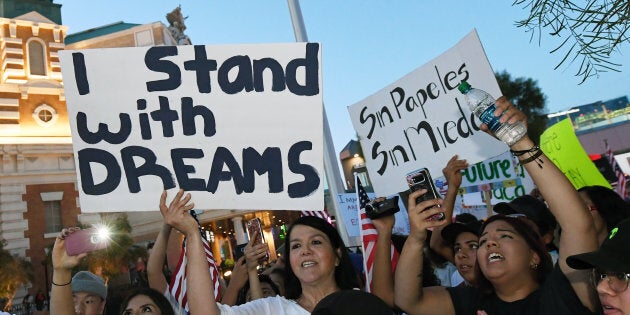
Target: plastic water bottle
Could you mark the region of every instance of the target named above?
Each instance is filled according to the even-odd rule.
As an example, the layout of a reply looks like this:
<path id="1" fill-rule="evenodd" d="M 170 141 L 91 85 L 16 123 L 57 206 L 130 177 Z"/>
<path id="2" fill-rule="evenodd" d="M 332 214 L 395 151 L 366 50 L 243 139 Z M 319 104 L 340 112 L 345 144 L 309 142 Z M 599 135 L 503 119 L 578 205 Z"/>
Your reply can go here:
<path id="1" fill-rule="evenodd" d="M 459 91 L 463 94 L 470 109 L 493 133 L 498 138 L 509 146 L 513 145 L 525 135 L 527 131 L 526 126 L 520 121 L 513 124 L 503 123 L 499 122 L 501 116 L 495 117 L 494 114 L 496 107 L 494 99 L 490 94 L 480 89 L 472 88 L 470 84 L 463 80 L 458 87 Z"/>

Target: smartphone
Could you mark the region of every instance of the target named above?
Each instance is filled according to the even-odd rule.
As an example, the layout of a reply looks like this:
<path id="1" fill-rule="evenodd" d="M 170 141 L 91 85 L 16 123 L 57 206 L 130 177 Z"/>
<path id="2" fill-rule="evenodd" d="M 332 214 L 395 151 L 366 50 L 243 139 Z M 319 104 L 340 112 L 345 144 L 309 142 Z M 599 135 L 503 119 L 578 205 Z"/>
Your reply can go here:
<path id="1" fill-rule="evenodd" d="M 109 243 L 109 237 L 105 236 L 98 232 L 97 228 L 88 228 L 90 229 L 85 229 L 74 232 L 65 237 L 65 243 L 66 251 L 68 255 L 73 256 L 83 253 L 90 252 L 96 250 L 103 249 L 107 247 Z"/>
<path id="2" fill-rule="evenodd" d="M 427 200 L 436 199 L 440 196 L 437 190 L 430 174 L 427 168 L 421 168 L 421 169 L 411 172 L 406 175 L 406 179 L 409 187 L 410 192 L 414 192 L 422 189 L 426 189 L 428 191 L 423 195 L 416 199 L 416 204 Z M 430 217 L 429 220 L 443 220 L 445 217 L 444 213 L 439 213 Z"/>
<path id="3" fill-rule="evenodd" d="M 255 238 L 253 245 L 261 244 L 265 242 L 262 226 L 262 221 L 258 218 L 254 218 L 247 221 L 247 226 L 248 234 L 250 239 Z M 269 255 L 268 253 L 258 261 L 260 265 L 269 259 Z"/>

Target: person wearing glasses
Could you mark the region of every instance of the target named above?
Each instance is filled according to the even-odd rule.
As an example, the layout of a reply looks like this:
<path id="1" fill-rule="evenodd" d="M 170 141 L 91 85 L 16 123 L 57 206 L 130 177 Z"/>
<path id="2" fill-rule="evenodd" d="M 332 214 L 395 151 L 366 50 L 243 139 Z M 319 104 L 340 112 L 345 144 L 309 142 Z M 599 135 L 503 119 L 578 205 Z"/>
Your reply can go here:
<path id="1" fill-rule="evenodd" d="M 613 228 L 598 250 L 591 252 L 567 257 L 567 264 L 574 269 L 592 269 L 592 278 L 596 287 L 604 314 L 630 314 L 630 291 L 628 287 L 630 276 L 630 219 L 625 219 Z"/>

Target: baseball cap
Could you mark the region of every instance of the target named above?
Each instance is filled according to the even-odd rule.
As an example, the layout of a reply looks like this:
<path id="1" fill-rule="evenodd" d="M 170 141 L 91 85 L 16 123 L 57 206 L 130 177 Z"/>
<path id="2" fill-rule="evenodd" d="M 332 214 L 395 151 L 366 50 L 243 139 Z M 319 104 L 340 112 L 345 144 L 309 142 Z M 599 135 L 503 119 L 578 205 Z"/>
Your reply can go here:
<path id="1" fill-rule="evenodd" d="M 569 256 L 566 261 L 571 268 L 578 269 L 584 269 L 597 268 L 606 271 L 630 272 L 630 253 L 627 248 L 630 248 L 630 218 L 622 221 L 615 227 L 611 231 L 598 250 L 592 252 Z"/>
<path id="2" fill-rule="evenodd" d="M 495 205 L 493 209 L 496 213 L 507 215 L 516 214 L 523 214 L 537 225 L 541 233 L 542 234 L 555 229 L 557 225 L 556 219 L 544 202 L 530 195 L 522 195 L 509 202 L 502 202 Z"/>
<path id="3" fill-rule="evenodd" d="M 470 222 L 464 223 L 456 222 L 452 223 L 443 228 L 441 232 L 441 236 L 446 243 L 453 245 L 458 235 L 464 232 L 469 232 L 473 234 L 478 236 L 481 228 L 482 222 L 478 220 Z"/>
<path id="4" fill-rule="evenodd" d="M 313 310 L 312 315 L 330 315 L 353 314 L 376 315 L 392 315 L 393 311 L 387 304 L 375 295 L 359 290 L 341 290 L 327 296 L 318 303 Z"/>
<path id="5" fill-rule="evenodd" d="M 99 296 L 105 300 L 107 295 L 107 288 L 103 279 L 92 273 L 88 271 L 80 271 L 72 277 L 71 285 L 73 294 L 75 292 L 87 292 L 95 294 Z"/>

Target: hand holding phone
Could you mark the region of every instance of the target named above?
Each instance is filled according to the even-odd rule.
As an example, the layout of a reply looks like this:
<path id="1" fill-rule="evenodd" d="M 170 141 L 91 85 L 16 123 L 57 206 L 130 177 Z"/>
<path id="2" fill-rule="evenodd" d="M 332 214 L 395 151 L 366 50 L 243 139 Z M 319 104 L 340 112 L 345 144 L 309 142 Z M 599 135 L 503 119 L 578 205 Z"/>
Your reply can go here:
<path id="1" fill-rule="evenodd" d="M 265 243 L 264 235 L 263 233 L 261 220 L 259 218 L 255 218 L 247 221 L 247 228 L 250 239 L 254 239 L 253 245 L 257 245 L 260 244 Z M 269 254 L 267 253 L 263 258 L 259 259 L 259 264 L 263 263 L 269 259 Z"/>
<path id="2" fill-rule="evenodd" d="M 410 192 L 414 192 L 422 189 L 426 189 L 428 191 L 426 193 L 416 199 L 416 204 L 428 200 L 436 199 L 440 196 L 437 190 L 430 174 L 427 168 L 421 168 L 421 169 L 408 173 L 406 177 Z M 439 213 L 430 217 L 428 220 L 436 221 L 439 220 L 444 220 L 445 216 L 444 213 Z"/>
<path id="3" fill-rule="evenodd" d="M 90 228 L 88 229 L 78 230 L 65 237 L 65 244 L 67 255 L 74 256 L 83 253 L 91 252 L 92 251 L 106 248 L 109 243 L 109 237 L 95 228 Z"/>

